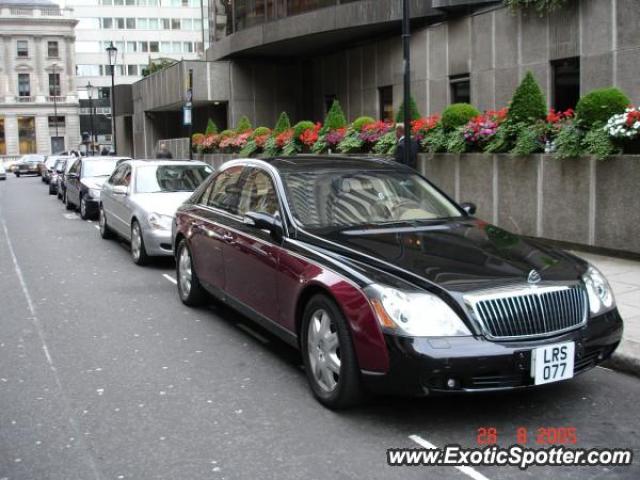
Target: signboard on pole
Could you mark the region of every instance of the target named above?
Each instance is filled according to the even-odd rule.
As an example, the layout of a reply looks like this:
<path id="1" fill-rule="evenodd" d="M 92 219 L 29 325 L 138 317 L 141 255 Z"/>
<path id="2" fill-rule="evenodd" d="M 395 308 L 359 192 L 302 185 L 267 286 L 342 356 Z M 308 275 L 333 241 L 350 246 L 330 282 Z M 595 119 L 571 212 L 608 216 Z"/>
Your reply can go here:
<path id="1" fill-rule="evenodd" d="M 192 106 L 191 102 L 189 102 L 184 105 L 183 110 L 183 125 L 186 126 L 191 126 L 192 124 Z"/>

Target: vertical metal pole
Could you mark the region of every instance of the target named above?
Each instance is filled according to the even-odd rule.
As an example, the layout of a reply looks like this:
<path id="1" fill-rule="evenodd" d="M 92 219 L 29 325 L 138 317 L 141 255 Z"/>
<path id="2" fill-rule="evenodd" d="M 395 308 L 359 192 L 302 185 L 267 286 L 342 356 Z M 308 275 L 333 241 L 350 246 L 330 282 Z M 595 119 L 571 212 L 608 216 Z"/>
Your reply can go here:
<path id="1" fill-rule="evenodd" d="M 191 105 L 191 121 L 189 125 L 189 159 L 193 161 L 193 139 L 192 141 L 193 133 L 193 127 L 195 108 L 193 105 L 193 69 L 190 68 L 188 72 L 188 88 L 191 93 L 191 97 L 190 101 Z"/>
<path id="2" fill-rule="evenodd" d="M 404 93 L 403 97 L 404 111 L 404 119 L 403 119 L 405 131 L 404 146 L 404 161 L 405 165 L 410 165 L 411 151 L 412 144 L 411 141 L 411 120 L 410 103 L 411 99 L 410 66 L 410 0 L 403 0 L 403 16 L 402 29 L 403 57 Z"/>
<path id="3" fill-rule="evenodd" d="M 59 136 L 58 125 L 57 102 L 57 97 L 59 93 L 59 71 L 56 67 L 51 71 L 53 71 L 54 77 L 54 89 L 53 93 L 54 107 L 55 129 L 56 138 Z M 51 152 L 54 153 L 56 152 Z"/>
<path id="4" fill-rule="evenodd" d="M 95 146 L 96 140 L 94 126 L 94 116 L 93 101 L 92 97 L 89 98 L 90 102 L 90 114 L 91 136 L 91 152 L 92 156 L 95 155 Z"/>
<path id="5" fill-rule="evenodd" d="M 111 106 L 112 128 L 112 137 L 113 151 L 114 155 L 117 155 L 117 143 L 116 128 L 115 105 L 115 65 L 116 63 L 115 60 L 111 66 Z"/>

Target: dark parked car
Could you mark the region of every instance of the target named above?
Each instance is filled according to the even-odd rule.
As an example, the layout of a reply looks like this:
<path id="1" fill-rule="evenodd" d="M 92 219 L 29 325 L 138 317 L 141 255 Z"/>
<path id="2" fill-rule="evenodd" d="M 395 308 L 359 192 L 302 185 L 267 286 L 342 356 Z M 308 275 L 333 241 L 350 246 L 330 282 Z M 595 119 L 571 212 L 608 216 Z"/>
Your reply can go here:
<path id="1" fill-rule="evenodd" d="M 44 162 L 45 158 L 44 156 L 35 154 L 30 154 L 28 155 L 24 155 L 18 162 L 13 165 L 13 171 L 16 177 L 20 177 L 22 175 L 41 175 L 41 164 Z"/>
<path id="2" fill-rule="evenodd" d="M 58 176 L 57 196 L 63 203 L 65 203 L 66 183 L 66 176 L 75 163 L 79 158 L 75 156 L 70 156 L 66 158 L 63 170 Z"/>
<path id="3" fill-rule="evenodd" d="M 54 167 L 57 161 L 63 157 L 56 155 L 50 155 L 46 157 L 43 163 L 40 164 L 40 169 L 41 179 L 43 183 L 49 184 L 50 182 Z"/>
<path id="4" fill-rule="evenodd" d="M 72 161 L 70 157 L 56 157 L 57 159 L 49 175 L 49 194 L 52 195 L 58 194 L 60 182 L 60 177 L 64 174 L 65 168 L 67 161 Z M 72 159 L 75 160 L 75 157 Z"/>
<path id="5" fill-rule="evenodd" d="M 77 159 L 65 175 L 64 183 L 65 185 L 64 202 L 68 210 L 77 209 L 79 208 L 82 219 L 97 218 L 99 209 L 100 195 L 102 184 L 111 176 L 117 165 L 121 162 L 130 159 L 123 157 L 82 157 Z"/>
<path id="6" fill-rule="evenodd" d="M 343 158 L 296 157 L 270 160 L 233 160 L 212 176 L 177 210 L 174 237 L 179 297 L 188 306 L 205 301 L 207 292 L 242 312 L 301 350 L 312 393 L 325 405 L 335 408 L 356 404 L 363 391 L 416 394 L 490 391 L 532 386 L 568 379 L 597 365 L 613 353 L 621 339 L 623 324 L 607 281 L 592 265 L 570 254 L 508 232 L 474 217 L 473 204 L 459 205 L 411 169 L 387 160 Z"/>

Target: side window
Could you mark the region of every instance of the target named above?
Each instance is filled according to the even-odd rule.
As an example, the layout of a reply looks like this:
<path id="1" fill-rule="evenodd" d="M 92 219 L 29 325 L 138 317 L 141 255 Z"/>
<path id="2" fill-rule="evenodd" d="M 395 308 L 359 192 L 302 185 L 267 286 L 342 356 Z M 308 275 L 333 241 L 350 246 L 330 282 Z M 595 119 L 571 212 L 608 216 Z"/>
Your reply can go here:
<path id="1" fill-rule="evenodd" d="M 122 178 L 119 184 L 124 186 L 129 187 L 129 186 L 131 182 L 132 171 L 131 166 L 127 165 L 126 164 L 123 174 Z"/>
<path id="2" fill-rule="evenodd" d="M 251 170 L 243 184 L 239 204 L 238 213 L 242 215 L 250 212 L 264 213 L 276 217 L 279 213 L 278 197 L 271 178 L 265 171 L 256 168 Z"/>
<path id="3" fill-rule="evenodd" d="M 69 171 L 69 173 L 79 174 L 80 170 L 81 162 L 81 160 L 79 159 L 75 161 L 73 165 Z"/>
<path id="4" fill-rule="evenodd" d="M 214 180 L 212 189 L 207 201 L 207 205 L 211 207 L 220 209 L 233 214 L 238 214 L 238 205 L 240 198 L 241 187 L 240 180 L 243 171 L 243 167 L 232 167 L 220 173 Z"/>
<path id="5" fill-rule="evenodd" d="M 107 183 L 111 185 L 118 185 L 120 180 L 121 180 L 123 174 L 126 167 L 126 165 L 122 165 L 117 168 L 116 169 L 108 180 Z"/>

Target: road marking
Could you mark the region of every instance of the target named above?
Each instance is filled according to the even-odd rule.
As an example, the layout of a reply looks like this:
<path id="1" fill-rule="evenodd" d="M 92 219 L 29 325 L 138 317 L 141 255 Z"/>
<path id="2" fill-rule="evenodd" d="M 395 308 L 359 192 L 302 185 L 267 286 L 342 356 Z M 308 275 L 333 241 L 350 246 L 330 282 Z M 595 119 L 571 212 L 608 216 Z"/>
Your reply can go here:
<path id="1" fill-rule="evenodd" d="M 488 478 L 476 470 L 470 467 L 464 466 L 457 466 L 453 467 L 475 480 L 489 480 Z M 437 449 L 437 447 L 428 441 L 417 435 L 410 435 L 409 438 L 413 441 L 426 449 Z"/>
<path id="2" fill-rule="evenodd" d="M 79 218 L 75 213 L 66 213 L 62 215 L 69 220 L 75 220 Z"/>
<path id="3" fill-rule="evenodd" d="M 598 368 L 608 371 L 612 372 L 616 372 L 616 371 L 606 367 L 600 366 L 595 366 Z"/>
<path id="4" fill-rule="evenodd" d="M 265 344 L 269 343 L 269 340 L 254 330 L 247 326 L 241 323 L 239 323 L 235 325 L 239 328 L 252 336 L 262 343 Z"/>
<path id="5" fill-rule="evenodd" d="M 94 225 L 95 228 L 99 230 L 100 228 L 100 226 L 98 225 Z"/>
<path id="6" fill-rule="evenodd" d="M 171 276 L 167 274 L 163 274 L 163 277 L 175 285 L 177 285 L 177 280 Z"/>

